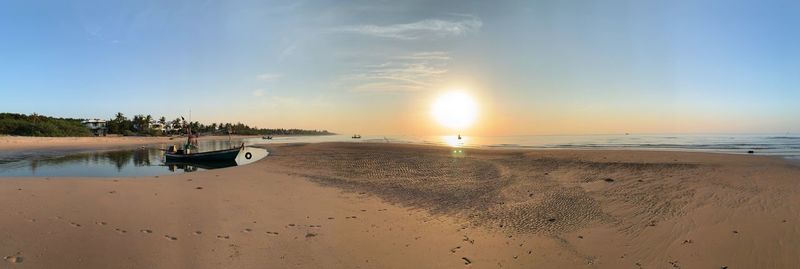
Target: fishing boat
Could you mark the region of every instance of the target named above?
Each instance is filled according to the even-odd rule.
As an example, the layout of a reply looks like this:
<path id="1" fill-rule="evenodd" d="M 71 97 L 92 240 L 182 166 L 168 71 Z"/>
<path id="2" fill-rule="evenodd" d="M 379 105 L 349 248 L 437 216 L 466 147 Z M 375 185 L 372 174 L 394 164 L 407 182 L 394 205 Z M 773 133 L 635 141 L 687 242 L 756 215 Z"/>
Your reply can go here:
<path id="1" fill-rule="evenodd" d="M 350 138 L 355 139 L 360 139 L 361 137 L 361 135 L 359 134 L 355 134 Z"/>
<path id="2" fill-rule="evenodd" d="M 183 150 L 175 150 L 173 149 L 165 153 L 166 162 L 224 162 L 235 161 L 240 152 L 244 149 L 244 143 L 241 146 L 231 149 L 193 153 L 187 153 Z"/>

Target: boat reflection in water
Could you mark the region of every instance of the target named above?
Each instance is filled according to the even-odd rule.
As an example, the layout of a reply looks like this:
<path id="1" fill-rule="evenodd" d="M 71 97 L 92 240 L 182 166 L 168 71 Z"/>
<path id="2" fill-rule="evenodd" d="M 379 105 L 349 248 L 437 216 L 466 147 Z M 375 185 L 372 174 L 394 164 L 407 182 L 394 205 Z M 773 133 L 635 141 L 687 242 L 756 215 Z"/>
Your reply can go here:
<path id="1" fill-rule="evenodd" d="M 232 160 L 231 161 L 215 162 L 165 162 L 164 166 L 168 167 L 169 171 L 172 172 L 180 171 L 187 172 L 192 172 L 200 170 L 206 170 L 223 168 L 237 166 L 237 163 Z"/>

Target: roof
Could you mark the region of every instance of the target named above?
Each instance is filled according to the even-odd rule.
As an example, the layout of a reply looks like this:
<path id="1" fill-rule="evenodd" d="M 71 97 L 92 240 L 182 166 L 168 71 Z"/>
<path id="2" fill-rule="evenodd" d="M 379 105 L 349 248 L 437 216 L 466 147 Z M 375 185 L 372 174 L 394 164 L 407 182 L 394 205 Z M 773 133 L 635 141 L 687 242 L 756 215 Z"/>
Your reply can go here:
<path id="1" fill-rule="evenodd" d="M 105 120 L 97 119 L 88 119 L 81 122 L 82 123 L 84 124 L 89 123 L 106 123 L 106 121 Z"/>

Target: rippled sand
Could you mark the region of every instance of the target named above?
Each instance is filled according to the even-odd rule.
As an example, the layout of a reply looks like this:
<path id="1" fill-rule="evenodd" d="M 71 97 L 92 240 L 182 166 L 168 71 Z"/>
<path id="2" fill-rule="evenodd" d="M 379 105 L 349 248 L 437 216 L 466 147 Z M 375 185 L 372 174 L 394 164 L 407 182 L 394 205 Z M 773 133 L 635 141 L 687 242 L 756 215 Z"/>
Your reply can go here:
<path id="1" fill-rule="evenodd" d="M 618 247 L 619 258 L 638 252 L 641 260 L 672 259 L 665 252 L 678 245 L 694 244 L 700 239 L 704 244 L 720 248 L 720 252 L 739 250 L 745 257 L 689 258 L 701 264 L 725 264 L 724 260 L 737 260 L 747 264 L 778 268 L 800 267 L 800 259 L 790 253 L 800 249 L 797 190 L 800 185 L 800 169 L 777 159 L 749 156 L 694 153 L 627 151 L 578 151 L 568 150 L 534 151 L 457 149 L 405 145 L 352 144 L 309 144 L 275 148 L 276 157 L 273 161 L 287 167 L 285 171 L 306 177 L 321 184 L 377 194 L 388 201 L 464 219 L 477 226 L 503 233 L 544 235 L 563 239 L 565 248 L 579 252 L 579 243 L 564 239 L 594 229 L 602 229 L 610 241 L 589 248 Z M 725 246 L 746 225 L 754 236 L 730 242 L 737 246 Z M 696 234 L 707 229 L 706 224 L 725 236 Z M 588 263 L 594 263 L 596 253 L 583 253 Z"/>

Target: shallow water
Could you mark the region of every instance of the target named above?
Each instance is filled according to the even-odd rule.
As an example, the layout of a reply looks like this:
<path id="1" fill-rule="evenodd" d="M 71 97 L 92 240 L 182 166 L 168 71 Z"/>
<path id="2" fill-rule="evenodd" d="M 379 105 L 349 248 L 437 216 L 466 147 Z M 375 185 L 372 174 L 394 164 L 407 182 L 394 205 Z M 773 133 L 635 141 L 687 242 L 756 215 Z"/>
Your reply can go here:
<path id="1" fill-rule="evenodd" d="M 771 134 L 757 135 L 629 135 L 581 135 L 577 136 L 559 135 L 503 136 L 464 136 L 459 140 L 456 135 L 450 136 L 384 136 L 380 135 L 364 136 L 360 139 L 353 139 L 349 136 L 344 135 L 309 137 L 287 137 L 275 138 L 270 142 L 327 142 L 336 141 L 359 142 L 385 142 L 441 145 L 459 147 L 484 148 L 529 148 L 552 149 L 626 149 L 649 150 L 689 151 L 746 154 L 752 150 L 757 155 L 770 155 L 785 156 L 789 158 L 800 158 L 800 135 L 777 135 Z"/>
<path id="2" fill-rule="evenodd" d="M 248 145 L 278 143 L 355 142 L 405 143 L 475 148 L 508 148 L 559 149 L 623 149 L 688 151 L 745 154 L 752 150 L 757 155 L 774 155 L 800 162 L 800 135 L 626 135 L 592 135 L 570 136 L 545 135 L 533 136 L 464 136 L 460 139 L 455 136 L 436 136 L 366 135 L 359 139 L 353 139 L 348 135 L 276 137 L 270 141 L 261 138 L 206 140 L 200 141 L 200 151 L 227 149 L 244 143 Z M 53 177 L 58 176 L 126 177 L 131 176 L 149 176 L 198 171 L 246 164 L 265 157 L 268 153 L 262 149 L 250 148 L 254 157 L 250 161 L 240 157 L 235 164 L 223 164 L 217 167 L 198 165 L 165 165 L 162 150 L 168 148 L 167 143 L 143 148 L 75 153 L 76 152 L 12 152 L 0 153 L 0 177 L 27 176 Z"/>
<path id="3" fill-rule="evenodd" d="M 22 156 L 6 156 L 0 164 L 0 177 L 95 177 L 116 177 L 149 176 L 198 171 L 248 164 L 264 158 L 269 154 L 265 149 L 246 147 L 246 152 L 250 152 L 250 160 L 241 156 L 234 162 L 213 165 L 193 164 L 165 164 L 164 159 L 164 150 L 169 146 L 166 144 L 138 148 L 75 153 L 45 152 L 25 152 L 17 155 Z M 198 143 L 199 151 L 208 151 L 226 149 L 240 145 L 244 141 L 238 140 L 205 140 Z"/>

